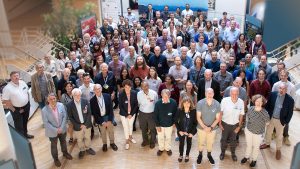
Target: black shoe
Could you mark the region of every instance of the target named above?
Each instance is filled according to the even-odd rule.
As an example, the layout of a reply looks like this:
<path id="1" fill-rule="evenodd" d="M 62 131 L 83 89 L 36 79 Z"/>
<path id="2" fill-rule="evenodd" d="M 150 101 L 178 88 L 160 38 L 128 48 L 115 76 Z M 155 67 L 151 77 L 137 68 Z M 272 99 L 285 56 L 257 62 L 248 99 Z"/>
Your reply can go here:
<path id="1" fill-rule="evenodd" d="M 220 160 L 224 160 L 225 154 L 226 153 L 221 153 L 220 156 Z"/>
<path id="2" fill-rule="evenodd" d="M 244 157 L 241 161 L 241 165 L 242 164 L 246 163 L 248 159 Z"/>
<path id="3" fill-rule="evenodd" d="M 35 137 L 33 135 L 27 134 L 25 137 L 28 139 L 33 139 Z"/>
<path id="4" fill-rule="evenodd" d="M 113 108 L 113 109 L 117 109 L 118 108 L 118 104 L 115 104 Z"/>
<path id="5" fill-rule="evenodd" d="M 163 152 L 164 151 L 158 150 L 157 152 L 157 156 L 161 156 Z"/>
<path id="6" fill-rule="evenodd" d="M 233 161 L 237 161 L 237 156 L 234 154 L 232 154 L 232 159 Z"/>
<path id="7" fill-rule="evenodd" d="M 91 155 L 95 155 L 96 153 L 92 148 L 88 148 L 90 149 L 86 150 L 87 153 Z"/>
<path id="8" fill-rule="evenodd" d="M 103 144 L 103 145 L 102 149 L 104 153 L 105 152 L 109 149 L 107 149 L 107 144 Z"/>
<path id="9" fill-rule="evenodd" d="M 72 144 L 74 140 L 72 139 L 74 138 L 70 138 L 69 140 L 69 144 Z"/>
<path id="10" fill-rule="evenodd" d="M 64 153 L 63 155 L 66 159 L 71 160 L 73 159 L 71 155 L 68 153 Z"/>
<path id="11" fill-rule="evenodd" d="M 189 156 L 186 156 L 185 158 L 185 162 L 188 162 L 189 160 Z"/>
<path id="12" fill-rule="evenodd" d="M 211 155 L 209 155 L 207 156 L 209 161 L 211 165 L 215 165 L 215 162 Z"/>
<path id="13" fill-rule="evenodd" d="M 79 159 L 82 159 L 84 156 L 85 155 L 85 151 L 80 151 L 79 154 Z"/>
<path id="14" fill-rule="evenodd" d="M 167 155 L 170 156 L 172 155 L 172 150 L 168 150 L 170 151 L 167 151 Z"/>
<path id="15" fill-rule="evenodd" d="M 251 167 L 255 167 L 256 165 L 256 161 L 251 161 L 250 166 Z"/>
<path id="16" fill-rule="evenodd" d="M 113 121 L 113 126 L 117 126 L 117 125 L 116 121 Z"/>
<path id="17" fill-rule="evenodd" d="M 119 150 L 118 149 L 118 148 L 115 143 L 111 143 L 113 144 L 110 144 L 111 148 L 115 151 Z"/>
<path id="18" fill-rule="evenodd" d="M 197 164 L 201 164 L 202 160 L 202 154 L 199 154 L 197 160 Z"/>
<path id="19" fill-rule="evenodd" d="M 57 159 L 58 160 L 54 160 L 54 163 L 56 167 L 60 167 L 61 166 L 61 162 Z"/>
<path id="20" fill-rule="evenodd" d="M 182 162 L 183 158 L 183 156 L 181 156 L 178 158 L 178 162 Z"/>
<path id="21" fill-rule="evenodd" d="M 141 145 L 143 147 L 147 146 L 148 144 L 149 146 L 149 143 L 145 141 L 143 141 Z"/>
<path id="22" fill-rule="evenodd" d="M 152 149 L 155 148 L 155 144 L 150 144 L 150 148 Z"/>

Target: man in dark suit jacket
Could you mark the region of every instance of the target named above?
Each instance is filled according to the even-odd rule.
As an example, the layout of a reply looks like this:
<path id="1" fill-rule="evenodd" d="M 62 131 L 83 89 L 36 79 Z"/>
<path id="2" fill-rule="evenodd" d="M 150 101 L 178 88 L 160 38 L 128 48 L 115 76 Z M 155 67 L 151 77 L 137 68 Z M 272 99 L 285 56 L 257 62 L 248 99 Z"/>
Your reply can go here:
<path id="1" fill-rule="evenodd" d="M 69 118 L 73 126 L 74 134 L 77 140 L 78 146 L 80 149 L 79 157 L 81 160 L 84 156 L 85 152 L 85 150 L 88 154 L 95 155 L 95 151 L 91 148 L 91 137 L 90 139 L 91 133 L 92 124 L 91 115 L 91 111 L 89 102 L 87 100 L 81 99 L 81 90 L 77 88 L 76 88 L 72 90 L 72 94 L 74 99 L 66 105 Z"/>
<path id="2" fill-rule="evenodd" d="M 197 99 L 198 101 L 204 98 L 205 98 L 205 89 L 207 88 L 211 88 L 213 89 L 215 94 L 214 95 L 214 99 L 218 101 L 219 102 L 221 101 L 220 90 L 220 86 L 218 82 L 212 78 L 212 70 L 210 69 L 206 69 L 204 73 L 204 78 L 200 79 L 200 80 L 197 86 L 198 86 L 198 90 Z"/>
<path id="3" fill-rule="evenodd" d="M 293 113 L 294 104 L 294 100 L 291 96 L 286 93 L 287 91 L 287 86 L 284 82 L 279 85 L 279 91 L 273 92 L 270 95 L 267 103 L 265 107 L 269 114 L 271 119 L 270 123 L 267 128 L 265 142 L 265 144 L 261 145 L 261 149 L 269 148 L 270 147 L 271 139 L 274 128 L 276 129 L 276 158 L 278 161 L 281 157 L 281 152 L 280 150 L 282 146 L 283 134 L 284 126 L 289 123 L 292 117 Z"/>
<path id="4" fill-rule="evenodd" d="M 110 27 L 107 19 L 104 19 L 103 21 L 103 25 L 104 26 L 100 27 L 100 29 L 104 37 L 106 37 L 107 32 L 113 33 L 113 29 L 111 26 Z"/>
<path id="5" fill-rule="evenodd" d="M 114 141 L 114 132 L 112 122 L 114 117 L 112 103 L 110 95 L 106 93 L 102 93 L 102 87 L 99 83 L 94 85 L 94 90 L 95 96 L 91 98 L 90 103 L 93 108 L 92 110 L 92 114 L 95 120 L 96 124 L 98 124 L 99 129 L 101 133 L 103 145 L 102 149 L 105 153 L 107 150 L 107 133 L 108 131 L 110 141 L 110 145 L 113 150 L 117 152 L 118 148 L 115 144 Z"/>

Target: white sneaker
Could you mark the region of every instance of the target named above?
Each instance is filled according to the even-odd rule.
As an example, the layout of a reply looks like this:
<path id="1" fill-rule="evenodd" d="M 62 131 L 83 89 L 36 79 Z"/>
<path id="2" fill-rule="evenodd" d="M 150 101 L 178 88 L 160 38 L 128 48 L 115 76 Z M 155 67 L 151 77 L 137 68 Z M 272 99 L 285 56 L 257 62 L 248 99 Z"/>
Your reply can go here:
<path id="1" fill-rule="evenodd" d="M 138 143 L 132 138 L 130 141 L 135 144 Z"/>
<path id="2" fill-rule="evenodd" d="M 126 150 L 130 149 L 129 148 L 129 144 L 126 144 L 125 147 Z"/>

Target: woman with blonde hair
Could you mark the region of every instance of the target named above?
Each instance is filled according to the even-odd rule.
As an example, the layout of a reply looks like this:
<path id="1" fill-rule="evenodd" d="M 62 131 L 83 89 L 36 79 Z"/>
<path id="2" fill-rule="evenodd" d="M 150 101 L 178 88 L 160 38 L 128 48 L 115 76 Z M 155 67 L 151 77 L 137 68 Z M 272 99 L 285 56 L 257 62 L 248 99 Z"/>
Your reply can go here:
<path id="1" fill-rule="evenodd" d="M 180 155 L 178 159 L 179 162 L 182 162 L 183 158 L 183 154 L 185 141 L 186 139 L 187 144 L 185 160 L 185 162 L 189 162 L 189 155 L 192 144 L 192 138 L 197 132 L 197 128 L 196 130 L 197 123 L 196 112 L 194 104 L 190 97 L 187 96 L 182 99 L 182 103 L 177 112 L 175 120 L 175 124 L 177 129 L 177 133 L 179 137 L 179 149 Z"/>

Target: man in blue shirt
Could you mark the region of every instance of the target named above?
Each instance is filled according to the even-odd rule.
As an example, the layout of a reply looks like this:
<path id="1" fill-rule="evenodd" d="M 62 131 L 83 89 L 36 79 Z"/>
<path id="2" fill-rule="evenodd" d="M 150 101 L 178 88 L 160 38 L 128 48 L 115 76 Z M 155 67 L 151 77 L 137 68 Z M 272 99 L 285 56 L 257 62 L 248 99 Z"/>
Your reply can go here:
<path id="1" fill-rule="evenodd" d="M 234 45 L 236 41 L 237 41 L 240 34 L 240 30 L 236 28 L 236 21 L 232 20 L 234 21 L 231 21 L 230 25 L 230 29 L 227 29 L 224 33 L 224 37 L 223 37 L 225 41 L 229 41 L 232 45 Z"/>

